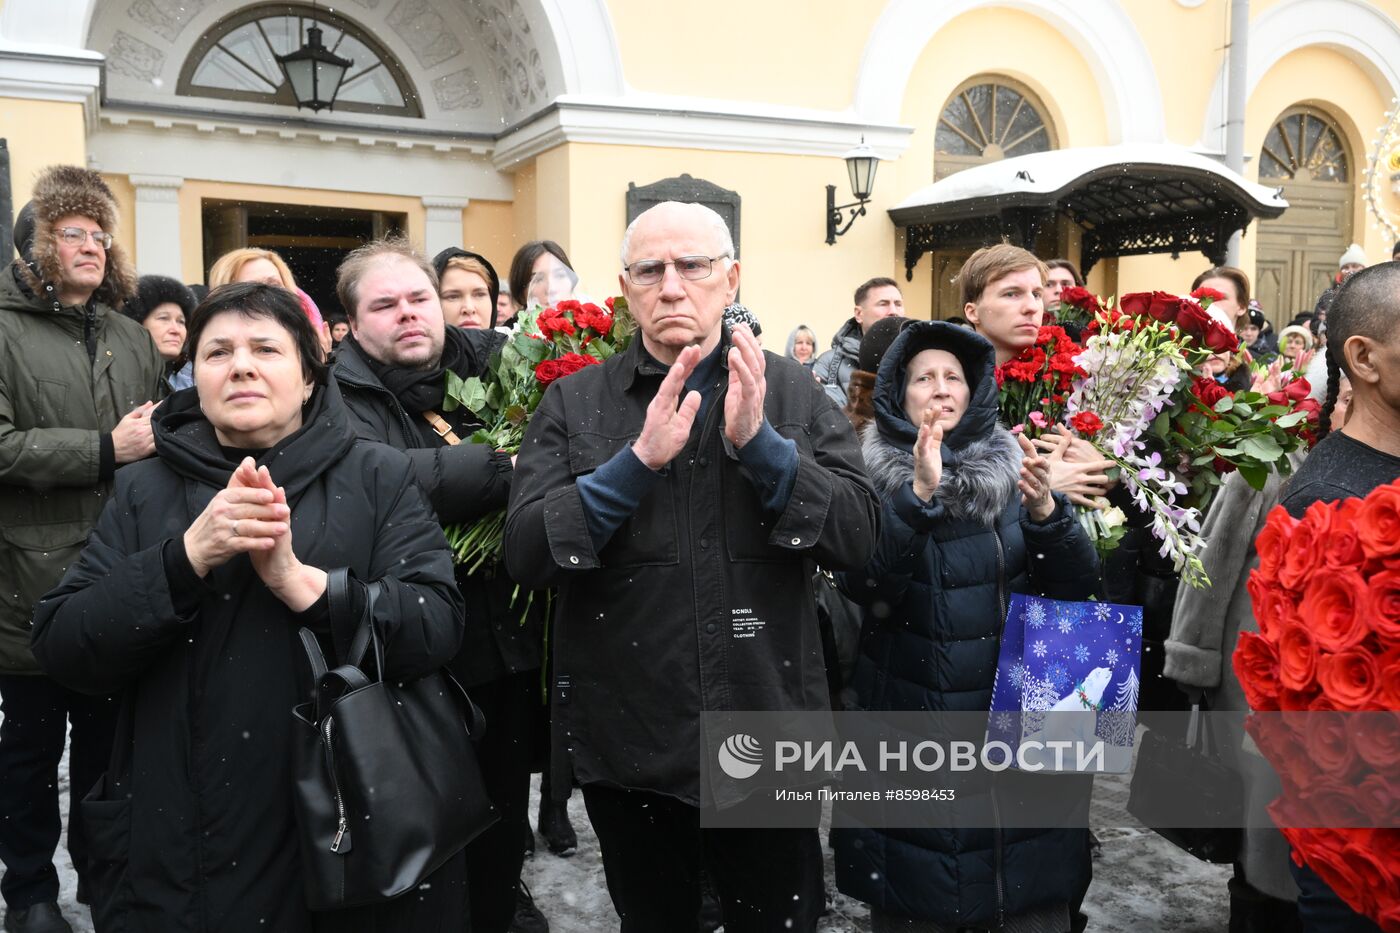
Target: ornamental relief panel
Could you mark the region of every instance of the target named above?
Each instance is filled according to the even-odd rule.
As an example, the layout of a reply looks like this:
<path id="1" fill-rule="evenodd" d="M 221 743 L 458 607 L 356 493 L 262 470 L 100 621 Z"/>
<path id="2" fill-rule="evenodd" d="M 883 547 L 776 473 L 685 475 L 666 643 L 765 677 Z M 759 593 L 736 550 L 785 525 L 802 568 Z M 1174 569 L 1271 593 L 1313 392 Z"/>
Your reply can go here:
<path id="1" fill-rule="evenodd" d="M 108 68 L 117 73 L 148 82 L 158 81 L 166 56 L 156 47 L 119 30 L 107 52 Z"/>
<path id="2" fill-rule="evenodd" d="M 128 18 L 143 25 L 169 41 L 174 41 L 190 20 L 211 4 L 212 0 L 137 0 L 128 10 Z"/>
<path id="3" fill-rule="evenodd" d="M 388 23 L 404 41 L 425 68 L 432 68 L 462 53 L 463 48 L 454 31 L 441 14 L 426 0 L 401 0 L 388 15 Z"/>
<path id="4" fill-rule="evenodd" d="M 478 29 L 492 62 L 494 73 L 510 119 L 521 117 L 538 108 L 552 96 L 541 53 L 537 45 L 535 32 L 519 0 L 468 0 L 468 6 L 475 11 Z"/>
<path id="5" fill-rule="evenodd" d="M 482 107 L 483 99 L 479 85 L 473 69 L 467 68 L 434 79 L 432 84 L 434 97 L 441 109 L 445 111 L 474 110 Z"/>

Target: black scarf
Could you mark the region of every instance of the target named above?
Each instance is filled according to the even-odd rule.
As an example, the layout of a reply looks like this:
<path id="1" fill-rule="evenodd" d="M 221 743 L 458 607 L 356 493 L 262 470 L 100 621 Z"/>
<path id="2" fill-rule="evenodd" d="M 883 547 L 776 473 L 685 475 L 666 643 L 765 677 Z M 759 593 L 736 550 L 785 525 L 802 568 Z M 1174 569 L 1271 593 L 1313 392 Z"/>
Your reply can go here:
<path id="1" fill-rule="evenodd" d="M 414 415 L 430 410 L 440 411 L 444 400 L 446 384 L 445 376 L 447 369 L 464 378 L 475 374 L 468 371 L 467 339 L 457 327 L 446 326 L 443 352 L 435 367 L 428 369 L 413 369 L 381 363 L 359 347 L 359 352 L 376 377 L 399 401 L 405 410 Z M 346 341 L 353 341 L 353 337 L 347 336 Z"/>

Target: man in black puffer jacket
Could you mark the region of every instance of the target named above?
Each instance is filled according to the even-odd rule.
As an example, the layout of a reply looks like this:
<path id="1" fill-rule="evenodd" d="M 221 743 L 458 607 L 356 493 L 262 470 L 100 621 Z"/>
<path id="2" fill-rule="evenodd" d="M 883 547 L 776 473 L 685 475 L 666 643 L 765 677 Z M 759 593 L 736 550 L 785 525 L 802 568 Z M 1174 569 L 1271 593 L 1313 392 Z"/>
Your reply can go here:
<path id="1" fill-rule="evenodd" d="M 443 412 L 447 369 L 464 378 L 485 374 L 490 356 L 505 338 L 496 331 L 445 326 L 437 288 L 437 272 L 403 240 L 377 241 L 352 252 L 340 266 L 337 291 L 351 322 L 351 335 L 340 344 L 333 370 L 358 435 L 405 451 L 440 522 L 468 523 L 505 506 L 513 471 L 511 456 L 468 440 L 477 426 L 469 409 Z M 455 575 L 468 609 L 461 649 L 449 666 L 483 711 L 489 724 L 479 754 L 487 789 L 502 818 L 473 841 L 467 851 L 472 929 L 481 933 L 505 933 L 515 912 L 519 873 L 525 855 L 520 829 L 526 818 L 535 710 L 540 706 L 543 612 L 512 597 L 517 587 L 500 568 L 488 567 L 470 575 L 460 565 Z"/>
<path id="2" fill-rule="evenodd" d="M 1024 469 L 1048 469 L 998 423 L 993 345 L 969 330 L 942 322 L 917 322 L 906 328 L 881 361 L 874 398 L 875 419 L 864 434 L 864 456 L 883 505 L 876 553 L 864 571 L 840 575 L 842 588 L 868 609 L 853 684 L 861 709 L 977 713 L 990 709 L 1002 625 L 1010 592 L 1038 592 L 1059 599 L 1087 599 L 1095 586 L 1097 565 L 1093 548 L 1062 496 L 1050 497 L 1047 472 L 1032 494 L 1017 483 Z M 999 826 L 983 829 L 833 829 L 838 888 L 884 914 L 933 922 L 944 928 L 1029 928 L 1033 920 L 1050 923 L 1045 929 L 1067 930 L 1069 913 L 1084 888 L 1088 867 L 1087 829 L 1017 829 Z M 941 469 L 929 478 L 915 453 L 933 432 L 941 432 Z M 959 808 L 976 807 L 994 785 L 1023 776 L 1005 773 L 967 796 L 958 790 Z M 921 434 L 915 420 L 927 409 L 947 412 Z M 913 419 L 907 411 L 918 384 L 939 386 L 916 401 Z M 924 369 L 941 352 L 941 371 Z"/>

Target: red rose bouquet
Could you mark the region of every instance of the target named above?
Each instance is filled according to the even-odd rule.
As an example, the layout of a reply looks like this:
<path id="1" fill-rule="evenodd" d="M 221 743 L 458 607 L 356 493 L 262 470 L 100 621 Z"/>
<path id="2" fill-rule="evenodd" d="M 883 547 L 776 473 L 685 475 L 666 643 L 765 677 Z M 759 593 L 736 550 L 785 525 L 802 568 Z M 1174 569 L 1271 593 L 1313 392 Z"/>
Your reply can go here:
<path id="1" fill-rule="evenodd" d="M 1389 933 L 1400 933 L 1400 785 L 1400 545 L 1400 484 L 1399 480 L 1362 498 L 1312 504 L 1298 521 L 1276 507 L 1255 543 L 1261 565 L 1251 573 L 1248 586 L 1260 632 L 1241 634 L 1232 661 L 1253 712 L 1245 726 L 1280 776 L 1283 792 L 1270 806 L 1270 813 L 1292 846 L 1295 859 L 1313 869 L 1345 902 Z"/>
<path id="2" fill-rule="evenodd" d="M 492 356 L 486 375 L 464 380 L 448 371 L 444 411 L 466 406 L 483 424 L 469 439 L 511 453 L 518 451 L 530 419 L 549 384 L 605 360 L 626 348 L 636 328 L 623 298 L 609 298 L 603 306 L 569 299 L 551 307 L 523 310 L 499 351 Z M 444 530 L 458 562 L 473 570 L 500 559 L 505 515 L 503 508 L 469 525 L 449 525 Z"/>
<path id="3" fill-rule="evenodd" d="M 1070 285 L 1061 292 L 1059 309 L 1055 312 L 1053 323 L 1059 326 L 1084 328 L 1098 316 L 1104 312 L 1104 308 L 1096 296 L 1085 288 Z"/>

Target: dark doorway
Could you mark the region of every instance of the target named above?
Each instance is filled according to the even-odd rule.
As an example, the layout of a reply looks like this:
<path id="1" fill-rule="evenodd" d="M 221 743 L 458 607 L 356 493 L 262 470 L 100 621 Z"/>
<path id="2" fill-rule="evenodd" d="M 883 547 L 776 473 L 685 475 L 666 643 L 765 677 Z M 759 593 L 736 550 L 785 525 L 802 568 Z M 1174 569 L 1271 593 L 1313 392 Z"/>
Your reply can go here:
<path id="1" fill-rule="evenodd" d="M 378 237 L 406 232 L 407 218 L 403 213 L 357 210 L 344 208 L 206 199 L 202 205 L 205 277 L 216 259 L 225 252 L 245 246 L 274 250 L 287 262 L 300 288 L 309 295 L 324 315 L 344 314 L 335 295 L 336 270 L 346 253 Z"/>

